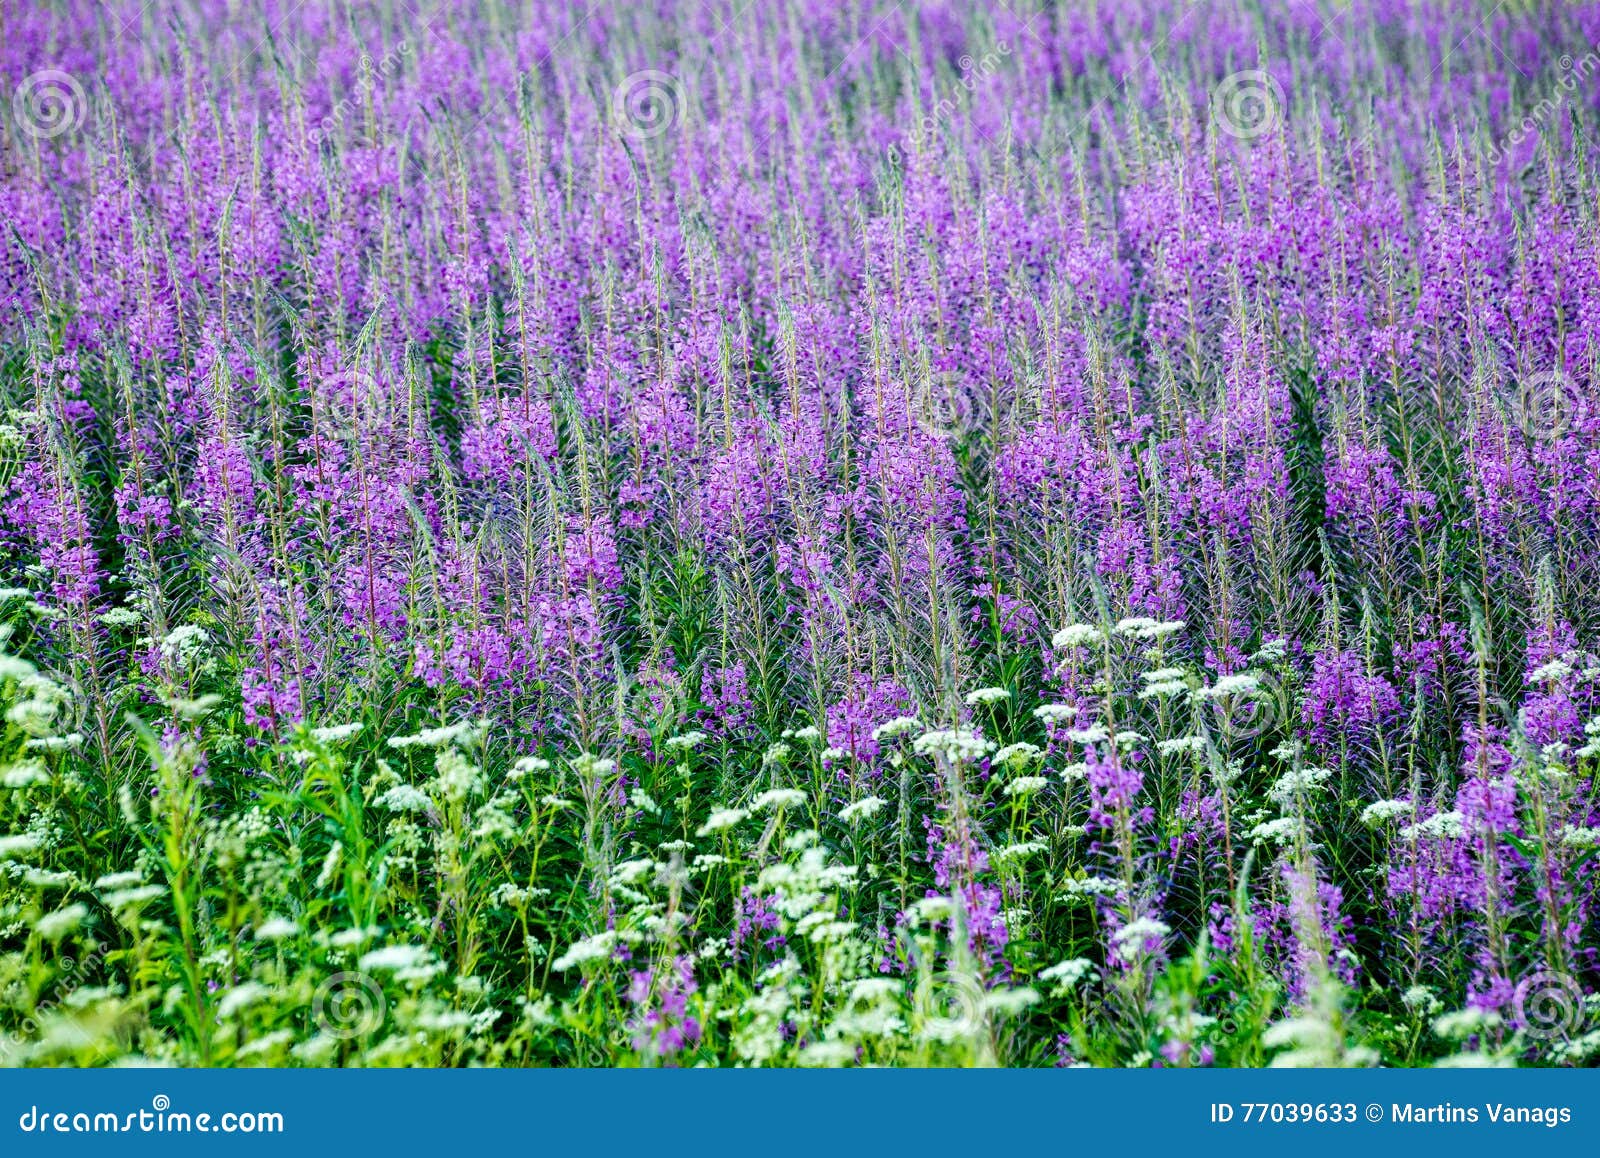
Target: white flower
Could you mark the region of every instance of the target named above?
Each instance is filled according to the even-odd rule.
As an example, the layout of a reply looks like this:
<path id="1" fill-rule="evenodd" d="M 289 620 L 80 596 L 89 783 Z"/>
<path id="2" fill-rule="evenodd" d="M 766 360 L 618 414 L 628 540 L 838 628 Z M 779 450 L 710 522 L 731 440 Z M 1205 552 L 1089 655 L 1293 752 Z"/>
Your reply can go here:
<path id="1" fill-rule="evenodd" d="M 1099 973 L 1091 961 L 1085 958 L 1074 958 L 1059 962 L 1041 971 L 1038 977 L 1042 980 L 1054 982 L 1053 996 L 1061 996 L 1085 980 L 1093 981 L 1098 979 Z"/>
<path id="2" fill-rule="evenodd" d="M 1369 805 L 1363 810 L 1361 818 L 1366 825 L 1372 826 L 1414 813 L 1415 807 L 1414 802 L 1405 800 L 1383 800 Z"/>
<path id="3" fill-rule="evenodd" d="M 1527 679 L 1531 683 L 1541 683 L 1558 681 L 1564 679 L 1572 674 L 1573 670 L 1571 666 L 1559 659 L 1555 659 L 1529 673 Z"/>
<path id="4" fill-rule="evenodd" d="M 254 982 L 245 982 L 227 991 L 217 1004 L 217 1015 L 224 1020 L 270 996 L 271 991 L 261 984 Z"/>
<path id="5" fill-rule="evenodd" d="M 715 809 L 702 827 L 697 830 L 696 835 L 703 837 L 721 831 L 732 828 L 749 816 L 749 812 L 743 808 Z"/>
<path id="6" fill-rule="evenodd" d="M 1052 636 L 1052 646 L 1059 650 L 1083 646 L 1105 638 L 1099 628 L 1086 624 L 1072 624 L 1058 631 Z"/>
<path id="7" fill-rule="evenodd" d="M 1423 836 L 1451 839 L 1461 839 L 1465 836 L 1464 817 L 1459 811 L 1439 812 L 1421 822 L 1401 829 L 1399 834 L 1407 840 L 1414 841 Z"/>
<path id="8" fill-rule="evenodd" d="M 0 836 L 0 860 L 35 851 L 39 846 L 38 838 L 30 834 L 16 834 L 12 835 Z"/>
<path id="9" fill-rule="evenodd" d="M 1160 741 L 1157 745 L 1157 752 L 1162 755 L 1172 755 L 1180 753 L 1191 753 L 1204 751 L 1206 744 L 1205 736 L 1192 735 Z"/>
<path id="10" fill-rule="evenodd" d="M 255 931 L 255 938 L 259 941 L 275 941 L 296 935 L 299 931 L 299 927 L 291 920 L 281 917 L 272 917 L 262 923 Z"/>
<path id="11" fill-rule="evenodd" d="M 37 669 L 31 664 L 15 656 L 0 654 L 0 681 L 22 681 L 37 674 Z"/>
<path id="12" fill-rule="evenodd" d="M 993 749 L 994 745 L 969 729 L 955 729 L 926 732 L 913 742 L 913 750 L 920 755 L 940 754 L 949 763 L 969 763 L 980 759 Z"/>
<path id="13" fill-rule="evenodd" d="M 1115 625 L 1114 630 L 1118 635 L 1150 638 L 1146 633 L 1154 630 L 1161 626 L 1155 619 L 1147 617 L 1129 617 L 1121 620 Z"/>
<path id="14" fill-rule="evenodd" d="M 1046 851 L 1048 846 L 1044 841 L 1030 840 L 1004 846 L 996 850 L 993 855 L 996 861 L 1002 863 L 1025 859 L 1033 855 Z"/>
<path id="15" fill-rule="evenodd" d="M 1022 776 L 1014 779 L 1007 783 L 1003 789 L 1003 793 L 1008 796 L 1018 796 L 1029 795 L 1038 791 L 1047 786 L 1049 782 L 1047 778 L 1042 776 Z"/>
<path id="16" fill-rule="evenodd" d="M 1134 631 L 1134 635 L 1140 639 L 1153 641 L 1181 631 L 1186 627 L 1186 621 L 1179 620 L 1142 624 Z"/>
<path id="17" fill-rule="evenodd" d="M 367 952 L 359 958 L 359 969 L 370 972 L 383 971 L 397 972 L 425 966 L 431 962 L 431 954 L 424 946 L 409 944 L 399 944 L 384 947 Z"/>
<path id="18" fill-rule="evenodd" d="M 1147 951 L 1147 944 L 1152 941 L 1158 941 L 1171 932 L 1170 927 L 1161 921 L 1150 918 L 1139 918 L 1120 929 L 1114 934 L 1113 939 L 1121 955 L 1125 958 Z"/>
<path id="19" fill-rule="evenodd" d="M 852 1005 L 863 1003 L 877 1003 L 891 1000 L 899 996 L 903 988 L 901 983 L 889 978 L 875 977 L 859 978 L 852 984 L 848 1003 Z"/>
<path id="20" fill-rule="evenodd" d="M 1470 1008 L 1445 1014 L 1437 1018 L 1433 1024 L 1434 1031 L 1441 1037 L 1462 1040 L 1498 1026 L 1501 1022 L 1501 1016 L 1496 1012 L 1474 1008 Z"/>
<path id="21" fill-rule="evenodd" d="M 19 789 L 50 783 L 50 778 L 47 770 L 36 762 L 14 764 L 0 773 L 0 787 L 11 789 Z"/>
<path id="22" fill-rule="evenodd" d="M 1256 690 L 1260 684 L 1259 677 L 1251 673 L 1239 673 L 1222 677 L 1213 685 L 1199 689 L 1195 694 L 1203 698 L 1224 698 L 1244 694 Z"/>
<path id="23" fill-rule="evenodd" d="M 1000 687 L 983 687 L 966 694 L 965 701 L 969 706 L 986 706 L 999 703 L 1009 699 L 1011 694 L 1008 689 Z"/>
<path id="24" fill-rule="evenodd" d="M 164 659 L 187 666 L 193 666 L 203 660 L 210 649 L 211 637 L 203 628 L 192 624 L 183 624 L 172 630 L 160 643 L 160 651 Z"/>
<path id="25" fill-rule="evenodd" d="M 1072 730 L 1067 733 L 1067 739 L 1072 742 L 1084 745 L 1104 742 L 1111 737 L 1103 726 L 1093 725 L 1087 728 Z"/>
<path id="26" fill-rule="evenodd" d="M 74 903 L 54 912 L 39 917 L 35 923 L 34 928 L 41 938 L 52 941 L 58 941 L 67 934 L 77 929 L 88 915 L 88 907 L 82 903 Z"/>
<path id="27" fill-rule="evenodd" d="M 112 890 L 132 887 L 142 884 L 144 880 L 143 874 L 139 871 L 133 870 L 107 874 L 102 876 L 95 881 L 94 888 L 104 890 Z"/>
<path id="28" fill-rule="evenodd" d="M 805 793 L 799 790 L 790 788 L 779 788 L 769 790 L 758 796 L 751 805 L 753 810 L 760 811 L 770 807 L 780 809 L 805 805 L 807 798 Z"/>
<path id="29" fill-rule="evenodd" d="M 1319 793 L 1332 776 L 1331 770 L 1312 766 L 1303 766 L 1298 769 L 1292 769 L 1281 776 L 1268 791 L 1268 796 L 1281 807 L 1288 808 L 1299 798 Z"/>
<path id="30" fill-rule="evenodd" d="M 1184 681 L 1179 679 L 1159 681 L 1150 683 L 1138 693 L 1138 698 L 1142 700 L 1180 694 L 1187 690 L 1188 684 Z"/>
<path id="31" fill-rule="evenodd" d="M 1569 826 L 1564 829 L 1562 837 L 1562 844 L 1568 847 L 1583 850 L 1600 848 L 1600 828 Z"/>
<path id="32" fill-rule="evenodd" d="M 1428 1015 L 1432 1015 L 1442 1012 L 1444 1006 L 1431 988 L 1418 984 L 1407 989 L 1402 997 L 1402 1002 L 1408 1009 Z"/>
<path id="33" fill-rule="evenodd" d="M 858 820 L 871 817 L 886 805 L 887 801 L 880 797 L 874 795 L 865 797 L 846 806 L 838 814 L 839 819 L 847 823 L 853 823 Z"/>
<path id="34" fill-rule="evenodd" d="M 665 747 L 672 751 L 686 752 L 698 747 L 707 739 L 707 735 L 702 731 L 693 731 L 669 738 L 665 742 Z"/>
<path id="35" fill-rule="evenodd" d="M 553 967 L 561 972 L 576 966 L 609 959 L 614 951 L 617 943 L 617 934 L 613 931 L 607 930 L 573 944 L 553 963 Z"/>
<path id="36" fill-rule="evenodd" d="M 1182 682 L 1186 677 L 1186 672 L 1184 668 L 1167 667 L 1144 673 L 1141 678 L 1148 683 L 1159 683 L 1177 680 Z"/>
<path id="37" fill-rule="evenodd" d="M 841 1040 L 823 1040 L 809 1043 L 801 1051 L 797 1059 L 800 1065 L 813 1068 L 837 1068 L 852 1064 L 856 1060 L 859 1047 L 852 1043 Z"/>
<path id="38" fill-rule="evenodd" d="M 1034 762 L 1043 755 L 1042 750 L 1030 743 L 1020 742 L 1006 746 L 995 753 L 990 762 L 997 765 L 1021 765 Z"/>
<path id="39" fill-rule="evenodd" d="M 1299 819 L 1292 816 L 1278 818 L 1255 826 L 1248 835 L 1257 843 L 1271 843 L 1281 848 L 1291 844 L 1303 834 L 1303 829 Z"/>
<path id="40" fill-rule="evenodd" d="M 119 913 L 126 909 L 133 908 L 164 895 L 166 891 L 165 886 L 150 884 L 103 893 L 101 899 L 108 909 Z"/>
<path id="41" fill-rule="evenodd" d="M 613 773 L 617 767 L 616 760 L 600 757 L 592 753 L 584 752 L 575 757 L 571 762 L 573 769 L 586 779 L 600 779 Z"/>
<path id="42" fill-rule="evenodd" d="M 310 734 L 313 739 L 321 743 L 334 744 L 358 735 L 363 730 L 364 726 L 361 722 L 353 722 L 344 724 L 313 729 Z"/>
<path id="43" fill-rule="evenodd" d="M 951 898 L 943 896 L 924 897 L 913 903 L 909 914 L 914 920 L 930 923 L 949 918 L 954 910 Z"/>
<path id="44" fill-rule="evenodd" d="M 1066 765 L 1061 772 L 1061 776 L 1064 781 L 1070 783 L 1074 781 L 1086 778 L 1088 771 L 1088 764 L 1080 761 Z"/>
<path id="45" fill-rule="evenodd" d="M 813 742 L 821 739 L 821 731 L 814 725 L 809 725 L 798 729 L 787 730 L 782 733 L 783 738 L 809 742 Z"/>
<path id="46" fill-rule="evenodd" d="M 853 758 L 853 753 L 847 749 L 831 746 L 824 749 L 821 754 L 821 759 L 826 762 L 836 763 Z"/>
<path id="47" fill-rule="evenodd" d="M 655 862 L 647 857 L 628 861 L 616 866 L 612 871 L 612 881 L 617 884 L 628 885 L 636 884 L 655 868 Z"/>
<path id="48" fill-rule="evenodd" d="M 881 742 L 898 737 L 909 732 L 915 731 L 921 727 L 920 721 L 914 716 L 899 716 L 875 728 L 872 734 L 874 741 Z"/>
<path id="49" fill-rule="evenodd" d="M 1063 890 L 1069 896 L 1079 896 L 1112 895 L 1121 888 L 1120 882 L 1106 877 L 1091 876 L 1069 879 L 1063 883 Z"/>
<path id="50" fill-rule="evenodd" d="M 992 990 L 984 994 L 981 1003 L 984 1012 L 1000 1018 L 1014 1016 L 1042 999 L 1037 990 L 1027 987 Z"/>
<path id="51" fill-rule="evenodd" d="M 511 770 L 514 779 L 524 777 L 529 774 L 546 772 L 552 767 L 549 760 L 536 756 L 524 756 L 515 761 Z"/>
<path id="52" fill-rule="evenodd" d="M 376 802 L 380 807 L 399 812 L 427 812 L 433 805 L 428 796 L 414 786 L 407 784 L 400 784 L 391 788 L 380 796 Z"/>
<path id="53" fill-rule="evenodd" d="M 1074 719 L 1078 713 L 1078 709 L 1074 705 L 1060 704 L 1046 704 L 1034 709 L 1032 713 L 1035 718 L 1046 724 L 1059 724 Z"/>
<path id="54" fill-rule="evenodd" d="M 438 748 L 454 743 L 469 745 L 481 736 L 480 726 L 471 721 L 463 721 L 456 724 L 427 729 L 411 736 L 391 737 L 387 742 L 390 747 L 400 749 L 416 746 Z"/>

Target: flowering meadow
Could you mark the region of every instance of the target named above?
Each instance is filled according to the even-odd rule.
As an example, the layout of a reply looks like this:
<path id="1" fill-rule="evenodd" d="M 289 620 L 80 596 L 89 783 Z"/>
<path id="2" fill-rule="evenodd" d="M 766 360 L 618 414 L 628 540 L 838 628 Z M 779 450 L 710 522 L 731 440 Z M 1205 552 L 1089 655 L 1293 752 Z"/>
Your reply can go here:
<path id="1" fill-rule="evenodd" d="M 0 56 L 0 1063 L 35 1066 L 906 1066 L 1592 1065 L 1600 1045 L 1600 2 L 1544 0 L 772 0 L 524 0 L 2 0 Z"/>

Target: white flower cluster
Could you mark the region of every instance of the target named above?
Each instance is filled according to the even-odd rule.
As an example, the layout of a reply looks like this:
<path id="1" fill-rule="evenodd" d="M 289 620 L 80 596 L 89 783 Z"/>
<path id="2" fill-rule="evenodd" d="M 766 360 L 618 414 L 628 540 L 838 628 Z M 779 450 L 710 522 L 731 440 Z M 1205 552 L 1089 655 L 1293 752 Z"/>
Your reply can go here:
<path id="1" fill-rule="evenodd" d="M 1406 800 L 1384 800 L 1370 804 L 1363 809 L 1361 819 L 1365 825 L 1374 826 L 1413 814 L 1415 810 L 1414 802 Z"/>
<path id="2" fill-rule="evenodd" d="M 844 822 L 854 824 L 856 821 L 872 817 L 888 803 L 884 799 L 875 795 L 870 795 L 845 806 L 838 814 L 838 818 Z"/>
<path id="3" fill-rule="evenodd" d="M 983 687 L 966 694 L 965 701 L 969 706 L 988 706 L 1000 703 L 1009 699 L 1011 694 L 1008 689 L 1000 687 Z"/>
<path id="4" fill-rule="evenodd" d="M 925 732 L 913 742 L 913 750 L 920 755 L 938 755 L 950 764 L 973 763 L 981 759 L 994 749 L 994 745 L 970 729 L 954 729 Z"/>
<path id="5" fill-rule="evenodd" d="M 1423 836 L 1446 839 L 1462 839 L 1465 835 L 1464 816 L 1458 811 L 1439 812 L 1422 822 L 1404 827 L 1400 830 L 1400 834 L 1405 840 L 1414 841 Z"/>
<path id="6" fill-rule="evenodd" d="M 1104 633 L 1098 628 L 1087 624 L 1073 624 L 1059 630 L 1052 637 L 1052 646 L 1057 650 L 1065 650 L 1088 645 L 1105 639 Z"/>

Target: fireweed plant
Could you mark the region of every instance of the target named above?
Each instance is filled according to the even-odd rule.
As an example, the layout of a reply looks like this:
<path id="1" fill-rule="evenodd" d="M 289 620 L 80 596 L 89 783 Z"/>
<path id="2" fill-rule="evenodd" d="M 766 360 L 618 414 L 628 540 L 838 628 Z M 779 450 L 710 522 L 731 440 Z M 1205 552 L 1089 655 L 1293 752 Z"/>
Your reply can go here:
<path id="1" fill-rule="evenodd" d="M 896 4 L 870 0 L 481 3 L 477 0 L 37 0 L 0 11 L 0 1059 L 11 1065 L 1590 1065 L 1600 1058 L 1600 393 L 1600 3 L 1403 0 Z"/>

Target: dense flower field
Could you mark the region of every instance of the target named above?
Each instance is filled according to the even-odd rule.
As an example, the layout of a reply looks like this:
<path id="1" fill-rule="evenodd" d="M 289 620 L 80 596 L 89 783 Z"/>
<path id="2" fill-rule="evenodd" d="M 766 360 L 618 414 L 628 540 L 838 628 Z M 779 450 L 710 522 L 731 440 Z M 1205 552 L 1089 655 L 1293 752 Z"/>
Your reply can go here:
<path id="1" fill-rule="evenodd" d="M 1497 0 L 659 1 L 648 6 L 561 0 L 9 0 L 0 11 L 0 699 L 0 1061 L 15 1065 L 1268 1065 L 1593 1064 L 1600 1056 L 1600 155 L 1600 3 Z"/>

